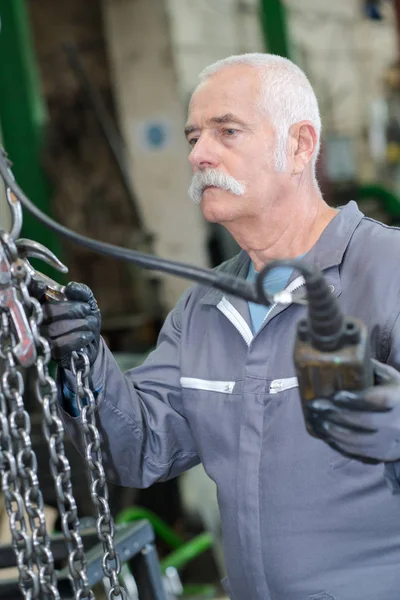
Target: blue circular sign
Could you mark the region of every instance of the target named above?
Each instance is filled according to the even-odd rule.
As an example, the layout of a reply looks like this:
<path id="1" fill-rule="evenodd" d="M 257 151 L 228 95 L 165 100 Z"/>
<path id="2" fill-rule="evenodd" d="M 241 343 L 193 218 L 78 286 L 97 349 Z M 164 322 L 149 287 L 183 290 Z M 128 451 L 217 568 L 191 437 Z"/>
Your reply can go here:
<path id="1" fill-rule="evenodd" d="M 166 141 L 166 131 L 164 125 L 155 123 L 147 127 L 147 142 L 149 145 L 151 147 L 159 149 L 165 145 Z"/>

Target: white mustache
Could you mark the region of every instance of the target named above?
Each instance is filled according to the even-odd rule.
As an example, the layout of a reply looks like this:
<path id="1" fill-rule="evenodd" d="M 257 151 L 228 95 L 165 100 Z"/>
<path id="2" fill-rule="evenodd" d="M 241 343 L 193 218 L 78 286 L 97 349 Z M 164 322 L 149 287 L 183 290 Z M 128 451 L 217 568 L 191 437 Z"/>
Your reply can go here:
<path id="1" fill-rule="evenodd" d="M 217 187 L 238 196 L 244 195 L 245 189 L 245 185 L 229 175 L 215 169 L 210 168 L 203 171 L 198 171 L 193 175 L 191 184 L 188 191 L 191 199 L 196 203 L 200 203 L 204 189 L 210 186 Z"/>

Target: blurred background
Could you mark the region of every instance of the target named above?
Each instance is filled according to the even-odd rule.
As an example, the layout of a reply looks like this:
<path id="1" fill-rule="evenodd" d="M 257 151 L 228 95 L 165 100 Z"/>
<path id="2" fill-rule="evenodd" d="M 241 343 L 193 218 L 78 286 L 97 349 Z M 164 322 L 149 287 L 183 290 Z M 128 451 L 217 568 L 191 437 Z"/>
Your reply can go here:
<path id="1" fill-rule="evenodd" d="M 364 213 L 394 226 L 400 222 L 400 0 L 173 0 L 0 0 L 0 138 L 10 157 L 18 183 L 39 208 L 73 230 L 101 240 L 201 266 L 213 266 L 237 253 L 237 245 L 220 226 L 206 224 L 197 206 L 188 199 L 190 176 L 187 145 L 183 133 L 188 102 L 200 71 L 209 64 L 231 54 L 266 51 L 291 58 L 307 73 L 319 100 L 323 124 L 322 154 L 318 164 L 318 178 L 328 204 L 340 205 L 354 198 Z M 154 347 L 161 324 L 189 282 L 150 272 L 93 253 L 56 237 L 28 214 L 24 214 L 23 236 L 47 245 L 70 267 L 64 281 L 47 267 L 34 265 L 64 284 L 69 280 L 83 281 L 93 289 L 103 314 L 103 335 L 124 370 L 133 367 Z M 212 532 L 215 540 L 181 565 L 180 576 L 184 582 L 217 583 L 224 573 L 214 486 L 198 467 L 177 480 L 145 490 L 112 490 L 114 515 L 132 506 L 148 509 L 186 541 L 204 531 Z M 34 423 L 35 439 L 45 488 L 47 472 L 39 415 Z M 171 551 L 171 538 L 161 531 L 157 542 L 161 558 Z M 10 218 L 4 197 L 0 193 L 0 227 L 8 230 Z M 91 515 L 87 492 L 80 486 L 78 502 L 82 515 Z M 77 482 L 81 482 L 82 466 L 70 448 Z M 56 505 L 50 490 L 46 498 L 49 507 Z M 198 597 L 215 597 L 203 588 Z M 34 416 L 37 407 L 33 404 L 29 408 Z"/>

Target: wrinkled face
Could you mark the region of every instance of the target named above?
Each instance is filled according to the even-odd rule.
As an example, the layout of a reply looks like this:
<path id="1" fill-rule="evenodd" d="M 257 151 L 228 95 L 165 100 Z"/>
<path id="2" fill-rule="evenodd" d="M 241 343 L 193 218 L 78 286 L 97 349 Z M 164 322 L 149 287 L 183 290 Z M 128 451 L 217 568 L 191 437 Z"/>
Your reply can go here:
<path id="1" fill-rule="evenodd" d="M 199 201 L 205 218 L 210 221 L 223 223 L 249 217 L 256 217 L 268 210 L 281 194 L 288 177 L 287 172 L 277 173 L 274 167 L 274 154 L 276 139 L 274 130 L 257 104 L 260 91 L 260 81 L 256 70 L 246 65 L 235 65 L 216 73 L 200 85 L 194 93 L 190 102 L 188 119 L 185 131 L 191 150 L 189 157 L 194 176 L 189 194 L 195 201 Z"/>

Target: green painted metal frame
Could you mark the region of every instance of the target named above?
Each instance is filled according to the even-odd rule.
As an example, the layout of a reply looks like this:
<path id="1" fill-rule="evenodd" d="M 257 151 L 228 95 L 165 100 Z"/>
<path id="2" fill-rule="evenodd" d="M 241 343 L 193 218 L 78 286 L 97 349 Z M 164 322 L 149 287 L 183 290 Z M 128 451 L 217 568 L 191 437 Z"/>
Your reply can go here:
<path id="1" fill-rule="evenodd" d="M 41 164 L 41 159 L 44 141 L 44 131 L 46 119 L 46 112 L 40 88 L 38 72 L 36 67 L 34 50 L 25 0 L 0 0 L 0 17 L 1 21 L 0 40 L 0 125 L 2 136 L 2 142 L 13 164 L 13 172 L 19 184 L 25 192 L 40 209 L 49 214 L 50 210 L 50 187 Z M 33 217 L 25 212 L 22 236 L 41 242 L 59 255 L 59 247 L 57 238 Z M 41 263 L 39 269 L 54 275 L 54 271 L 48 269 Z"/>
<path id="2" fill-rule="evenodd" d="M 287 23 L 287 16 L 285 4 L 280 0 L 260 0 L 260 14 L 265 44 L 269 53 L 276 54 L 291 59 L 291 55 L 290 42 Z"/>

